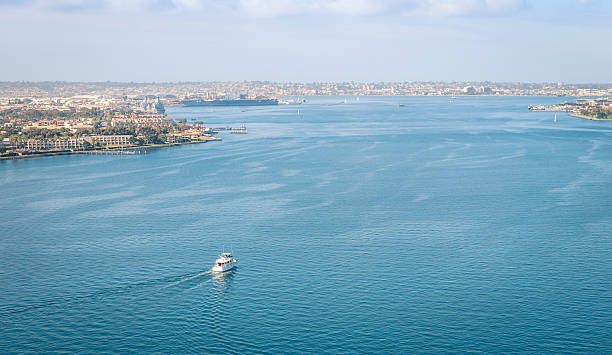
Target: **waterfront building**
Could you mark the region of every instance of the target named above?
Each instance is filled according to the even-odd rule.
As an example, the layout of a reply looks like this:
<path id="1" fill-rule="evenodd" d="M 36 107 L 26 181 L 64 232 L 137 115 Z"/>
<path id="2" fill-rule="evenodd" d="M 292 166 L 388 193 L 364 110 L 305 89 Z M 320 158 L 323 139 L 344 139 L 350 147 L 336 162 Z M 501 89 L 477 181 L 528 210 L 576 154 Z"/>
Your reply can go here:
<path id="1" fill-rule="evenodd" d="M 186 136 L 181 133 L 169 133 L 167 136 L 167 143 L 180 143 L 189 141 L 189 140 Z"/>
<path id="2" fill-rule="evenodd" d="M 1 142 L 2 147 L 6 148 L 10 148 L 12 145 L 10 141 L 10 138 L 3 138 L 2 143 Z"/>
<path id="3" fill-rule="evenodd" d="M 109 146 L 129 145 L 132 135 L 97 135 L 95 136 L 89 136 L 85 138 L 89 143 L 93 144 L 93 142 L 96 142 L 103 146 Z"/>
<path id="4" fill-rule="evenodd" d="M 130 125 L 141 126 L 164 125 L 170 125 L 173 120 L 164 114 L 139 114 L 133 113 L 130 115 L 120 114 L 113 117 L 111 121 L 111 126 L 119 126 Z"/>
<path id="5" fill-rule="evenodd" d="M 56 150 L 77 149 L 83 149 L 85 139 L 81 138 L 68 138 L 70 139 L 55 140 L 51 140 L 29 139 L 22 143 L 22 148 L 32 151 Z"/>
<path id="6" fill-rule="evenodd" d="M 213 137 L 207 132 L 211 132 L 211 130 L 207 128 L 201 129 L 192 128 L 179 132 L 175 132 L 167 134 L 166 137 L 168 143 L 194 142 L 196 141 L 219 140 L 219 139 Z"/>
<path id="7" fill-rule="evenodd" d="M 463 88 L 463 93 L 468 95 L 472 95 L 476 94 L 476 89 L 474 87 L 470 86 L 467 86 Z"/>

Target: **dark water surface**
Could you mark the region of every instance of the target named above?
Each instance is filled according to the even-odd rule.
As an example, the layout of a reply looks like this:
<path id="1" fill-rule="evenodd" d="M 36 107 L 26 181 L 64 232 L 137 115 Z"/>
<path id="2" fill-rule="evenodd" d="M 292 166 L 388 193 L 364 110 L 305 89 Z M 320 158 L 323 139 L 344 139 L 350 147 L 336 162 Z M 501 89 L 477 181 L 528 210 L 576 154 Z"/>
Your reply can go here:
<path id="1" fill-rule="evenodd" d="M 612 124 L 571 118 L 561 113 L 555 125 L 552 113 L 530 113 L 525 106 L 563 101 L 555 98 L 456 98 L 387 98 L 318 98 L 298 107 L 259 108 L 170 108 L 173 118 L 196 118 L 212 126 L 247 124 L 249 135 L 221 134 L 224 141 L 162 149 L 140 156 L 69 156 L 0 162 L 0 352 L 166 352 L 248 353 L 252 352 L 375 353 L 428 351 L 543 352 L 612 352 Z M 233 248 L 239 268 L 218 278 L 208 271 L 222 247 Z"/>

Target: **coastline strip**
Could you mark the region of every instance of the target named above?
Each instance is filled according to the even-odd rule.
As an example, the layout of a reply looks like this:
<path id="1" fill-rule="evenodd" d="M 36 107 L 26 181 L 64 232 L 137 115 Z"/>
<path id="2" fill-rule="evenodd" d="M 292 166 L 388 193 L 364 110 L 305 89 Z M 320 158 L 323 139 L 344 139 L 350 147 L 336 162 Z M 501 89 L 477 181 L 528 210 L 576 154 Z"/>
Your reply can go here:
<path id="1" fill-rule="evenodd" d="M 607 121 L 612 122 L 612 119 L 603 119 L 590 116 L 588 116 L 576 113 L 572 113 L 574 114 L 569 114 L 570 117 L 585 119 L 595 121 Z"/>
<path id="2" fill-rule="evenodd" d="M 171 143 L 155 144 L 139 146 L 129 146 L 121 147 L 129 150 L 123 151 L 117 148 L 113 148 L 112 150 L 101 149 L 85 150 L 63 151 L 52 151 L 28 154 L 0 157 L 0 160 L 13 160 L 40 157 L 70 155 L 80 154 L 93 155 L 99 154 L 118 155 L 123 155 L 146 154 L 145 150 L 192 144 L 196 144 L 205 143 L 209 141 L 219 141 L 222 139 L 214 137 L 214 139 L 209 139 L 200 141 L 188 142 Z M 144 150 L 145 153 L 127 153 L 127 151 L 136 151 L 137 150 Z"/>

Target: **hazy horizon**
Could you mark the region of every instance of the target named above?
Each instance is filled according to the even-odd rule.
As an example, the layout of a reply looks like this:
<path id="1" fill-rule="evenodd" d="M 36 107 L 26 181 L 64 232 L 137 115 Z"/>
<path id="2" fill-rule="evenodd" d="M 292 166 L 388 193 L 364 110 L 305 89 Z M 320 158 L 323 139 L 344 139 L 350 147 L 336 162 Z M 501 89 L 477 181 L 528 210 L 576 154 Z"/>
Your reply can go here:
<path id="1" fill-rule="evenodd" d="M 611 86 L 612 82 L 548 82 L 544 81 L 540 82 L 530 81 L 503 81 L 481 80 L 461 80 L 455 81 L 433 80 L 417 80 L 395 81 L 372 80 L 372 81 L 353 80 L 337 81 L 326 80 L 314 81 L 295 81 L 267 80 L 264 79 L 260 80 L 195 80 L 173 81 L 117 81 L 107 80 L 87 81 L 65 80 L 6 80 L 0 81 L 0 83 L 78 83 L 101 84 L 172 84 L 195 83 L 252 82 L 291 84 L 290 83 L 298 84 L 325 83 L 436 83 L 443 84 L 468 83 L 515 84 L 530 84 L 537 85 L 550 84 L 573 85 L 588 85 Z"/>
<path id="2" fill-rule="evenodd" d="M 151 83 L 231 81 L 314 82 L 498 82 L 589 84 L 612 83 L 612 69 L 608 63 L 612 50 L 608 44 L 612 35 L 612 3 L 601 0 L 422 0 L 349 1 L 345 0 L 234 0 L 222 2 L 215 0 L 130 0 L 2 0 L 0 4 L 0 29 L 6 34 L 0 42 L 6 55 L 0 57 L 0 81 L 136 82 Z"/>

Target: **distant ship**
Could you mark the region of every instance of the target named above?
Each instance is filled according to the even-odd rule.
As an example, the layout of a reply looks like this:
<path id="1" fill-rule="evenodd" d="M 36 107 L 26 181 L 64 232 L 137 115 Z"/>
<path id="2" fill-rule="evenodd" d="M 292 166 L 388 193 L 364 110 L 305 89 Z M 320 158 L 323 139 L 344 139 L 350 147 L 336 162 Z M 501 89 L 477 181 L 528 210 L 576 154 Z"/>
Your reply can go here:
<path id="1" fill-rule="evenodd" d="M 241 98 L 239 99 L 196 99 L 182 100 L 180 103 L 185 106 L 260 106 L 279 105 L 279 99 L 245 99 Z"/>
<path id="2" fill-rule="evenodd" d="M 154 106 L 154 108 L 157 112 L 158 113 L 162 114 L 165 113 L 165 108 L 162 102 L 161 102 L 159 97 L 158 96 L 157 101 Z"/>
<path id="3" fill-rule="evenodd" d="M 142 110 L 146 112 L 153 113 L 164 114 L 165 112 L 165 108 L 163 104 L 160 100 L 160 98 L 158 95 L 157 99 L 157 103 L 149 102 L 149 96 L 145 96 L 144 102 L 143 102 L 141 106 Z"/>

